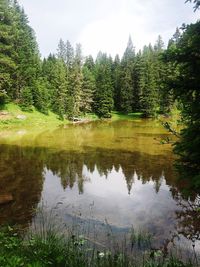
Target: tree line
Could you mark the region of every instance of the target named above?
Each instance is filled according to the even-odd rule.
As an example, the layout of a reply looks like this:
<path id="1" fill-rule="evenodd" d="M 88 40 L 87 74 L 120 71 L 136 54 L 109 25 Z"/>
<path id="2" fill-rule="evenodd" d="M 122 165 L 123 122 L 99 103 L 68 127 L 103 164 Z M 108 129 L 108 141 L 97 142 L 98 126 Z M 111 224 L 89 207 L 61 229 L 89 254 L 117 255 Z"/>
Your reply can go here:
<path id="1" fill-rule="evenodd" d="M 47 114 L 48 110 L 52 110 L 62 118 L 65 116 L 69 118 L 90 112 L 94 112 L 100 117 L 109 118 L 113 109 L 124 113 L 137 112 L 142 112 L 146 117 L 153 116 L 157 113 L 164 113 L 169 111 L 173 103 L 173 94 L 171 88 L 166 88 L 165 82 L 170 65 L 163 62 L 162 55 L 164 52 L 164 44 L 160 35 L 154 47 L 150 44 L 137 53 L 136 53 L 130 36 L 127 47 L 121 59 L 117 54 L 114 59 L 105 53 L 99 52 L 95 61 L 92 56 L 83 57 L 80 43 L 73 48 L 69 41 L 60 40 L 56 54 L 51 54 L 42 60 L 40 56 L 34 32 L 28 23 L 28 19 L 24 11 L 16 1 L 2 0 L 0 6 L 0 38 L 1 42 L 0 51 L 0 103 L 2 104 L 8 101 L 14 101 L 18 103 L 25 109 L 30 110 L 34 106 L 40 111 Z M 175 43 L 180 36 L 179 30 L 177 28 Z"/>
<path id="2" fill-rule="evenodd" d="M 33 106 L 46 115 L 50 109 L 61 117 L 72 118 L 88 112 L 95 112 L 100 118 L 110 118 L 112 109 L 125 113 L 140 112 L 146 117 L 152 117 L 159 113 L 169 113 L 175 101 L 179 104 L 185 126 L 176 145 L 175 150 L 180 156 L 182 166 L 185 166 L 189 173 L 196 177 L 195 183 L 200 183 L 200 121 L 199 117 L 200 111 L 200 59 L 200 21 L 190 25 L 183 25 L 179 30 L 178 28 L 165 49 L 161 36 L 159 36 L 154 46 L 150 44 L 136 53 L 130 37 L 126 49 L 121 59 L 117 54 L 114 59 L 105 53 L 99 52 L 95 61 L 91 56 L 83 57 L 80 43 L 73 48 L 69 41 L 60 40 L 56 54 L 51 54 L 46 58 L 42 60 L 40 56 L 34 32 L 28 23 L 28 19 L 24 11 L 15 0 L 1 0 L 0 5 L 0 106 L 4 105 L 8 101 L 14 101 L 27 110 L 31 110 Z M 198 9 L 200 5 L 199 0 L 189 1 L 194 3 L 194 10 Z"/>

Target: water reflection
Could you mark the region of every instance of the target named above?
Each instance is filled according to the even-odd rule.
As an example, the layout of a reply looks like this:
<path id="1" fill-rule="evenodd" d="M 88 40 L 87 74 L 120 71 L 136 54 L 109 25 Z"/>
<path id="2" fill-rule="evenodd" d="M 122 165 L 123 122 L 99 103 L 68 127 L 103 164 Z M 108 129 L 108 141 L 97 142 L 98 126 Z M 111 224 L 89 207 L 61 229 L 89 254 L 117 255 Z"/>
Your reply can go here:
<path id="1" fill-rule="evenodd" d="M 43 179 L 44 181 L 43 170 L 44 166 L 42 161 L 38 160 L 37 155 L 33 150 L 28 149 L 24 149 L 20 147 L 6 146 L 0 146 L 0 197 L 6 195 L 11 195 L 14 199 L 9 203 L 4 203 L 0 205 L 0 224 L 13 224 L 18 223 L 25 224 L 30 221 L 31 221 L 34 208 L 36 208 L 41 196 L 41 192 L 43 187 Z"/>
<path id="2" fill-rule="evenodd" d="M 163 245 L 169 240 L 178 235 L 194 241 L 199 239 L 199 204 L 198 196 L 193 196 L 193 200 L 182 198 L 174 173 L 170 152 L 163 155 L 152 155 L 142 152 L 131 152 L 121 149 L 111 149 L 87 147 L 82 147 L 81 151 L 71 151 L 51 149 L 39 147 L 26 147 L 7 145 L 0 145 L 0 195 L 7 193 L 13 194 L 14 201 L 5 205 L 0 205 L 0 223 L 29 223 L 36 212 L 35 208 L 42 202 L 53 208 L 59 201 L 63 203 L 58 210 L 66 220 L 78 213 L 87 220 L 91 219 L 91 214 L 97 223 L 107 220 L 116 229 L 126 229 L 131 226 L 137 229 L 143 228 L 153 234 L 158 246 Z"/>

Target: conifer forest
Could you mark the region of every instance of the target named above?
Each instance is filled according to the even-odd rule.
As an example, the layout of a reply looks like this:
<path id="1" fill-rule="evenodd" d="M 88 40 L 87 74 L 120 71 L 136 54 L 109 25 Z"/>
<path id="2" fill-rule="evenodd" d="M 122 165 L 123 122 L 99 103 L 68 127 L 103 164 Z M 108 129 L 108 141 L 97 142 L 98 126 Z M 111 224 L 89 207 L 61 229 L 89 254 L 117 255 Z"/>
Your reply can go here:
<path id="1" fill-rule="evenodd" d="M 174 29 L 174 33 L 165 45 L 162 35 L 158 35 L 156 42 L 147 44 L 141 50 L 136 50 L 133 36 L 127 36 L 127 45 L 122 56 L 117 54 L 114 57 L 100 50 L 95 58 L 91 55 L 84 55 L 81 44 L 72 45 L 70 40 L 61 38 L 58 42 L 56 53 L 51 53 L 45 58 L 40 53 L 35 33 L 23 8 L 16 0 L 0 0 L 0 226 L 11 223 L 25 225 L 24 229 L 33 224 L 39 216 L 35 210 L 34 215 L 29 211 L 41 204 L 43 198 L 51 199 L 45 190 L 45 181 L 53 177 L 60 181 L 59 190 L 69 194 L 74 205 L 90 205 L 84 194 L 90 194 L 90 190 L 102 191 L 100 196 L 96 193 L 94 202 L 90 197 L 90 203 L 96 204 L 93 221 L 101 221 L 102 217 L 110 216 L 116 208 L 112 203 L 112 190 L 105 196 L 106 186 L 97 181 L 97 176 L 105 179 L 112 186 L 113 177 L 124 178 L 121 183 L 126 185 L 129 197 L 137 184 L 150 186 L 152 182 L 155 198 L 165 190 L 170 194 L 171 203 L 166 196 L 156 202 L 158 209 L 153 222 L 148 224 L 136 208 L 129 218 L 131 207 L 127 199 L 116 204 L 121 212 L 118 219 L 116 214 L 111 216 L 111 228 L 117 222 L 125 228 L 134 221 L 137 225 L 140 217 L 145 223 L 144 228 L 155 234 L 155 246 L 162 254 L 168 243 L 178 235 L 185 240 L 189 239 L 198 248 L 200 240 L 200 65 L 200 20 L 194 23 L 181 25 Z M 9 249 L 0 248 L 0 266 L 138 266 L 149 267 L 160 266 L 200 266 L 200 257 L 195 254 L 193 265 L 184 265 L 186 261 L 166 263 L 165 259 L 160 263 L 152 263 L 151 260 L 160 258 L 151 253 L 146 263 L 130 265 L 129 258 L 112 257 L 104 251 L 105 263 L 100 262 L 99 246 L 91 264 L 78 251 L 80 239 L 76 240 L 77 248 L 73 237 L 66 255 L 77 254 L 80 259 L 80 265 L 68 259 L 68 263 L 56 261 L 60 256 L 55 253 L 51 264 L 47 261 L 40 264 L 32 255 L 29 263 L 25 248 L 23 260 L 17 253 L 18 263 L 14 265 L 14 261 L 9 264 L 5 255 L 11 255 Z M 26 129 L 25 123 L 20 125 L 10 119 L 12 115 L 8 109 L 9 105 L 17 106 L 22 114 L 34 114 L 35 111 L 48 120 L 48 116 L 54 114 L 63 127 L 38 133 L 43 121 Z M 196 14 L 200 11 L 200 0 L 189 0 L 184 4 Z M 96 120 L 88 123 L 75 125 L 74 121 L 87 116 L 95 116 Z M 140 237 L 134 233 L 134 246 L 138 241 L 147 247 L 147 236 Z M 165 209 L 172 215 L 164 215 L 159 221 L 164 230 L 156 226 L 156 217 L 159 212 L 164 214 Z M 0 245 L 7 241 L 7 234 L 0 228 Z M 76 183 L 80 200 L 74 200 L 76 195 L 74 192 Z M 176 220 L 176 234 L 169 236 L 172 232 L 172 226 Z M 73 213 L 70 209 L 67 219 L 72 221 Z M 30 193 L 30 197 L 26 204 L 22 200 L 28 198 L 25 191 Z M 146 190 L 141 196 L 147 194 L 152 201 L 153 197 Z M 16 179 L 19 189 L 15 186 L 11 178 Z M 159 203 L 167 203 L 163 211 Z M 28 186 L 26 174 L 30 177 L 31 181 Z M 117 113 L 121 120 L 114 121 Z M 139 245 L 136 251 L 144 252 Z M 85 240 L 92 242 L 90 235 Z M 27 115 L 18 115 L 25 119 Z M 8 120 L 4 120 L 3 116 L 8 116 Z M 26 190 L 21 190 L 24 183 Z M 168 211 L 171 204 L 173 211 Z M 104 239 L 97 238 L 99 243 Z M 141 203 L 141 211 L 145 209 Z M 155 208 L 152 203 L 150 210 Z M 102 206 L 104 214 L 98 205 Z M 92 254 L 87 252 L 90 259 Z M 9 209 L 14 211 L 9 214 Z M 137 195 L 137 189 L 133 195 Z"/>

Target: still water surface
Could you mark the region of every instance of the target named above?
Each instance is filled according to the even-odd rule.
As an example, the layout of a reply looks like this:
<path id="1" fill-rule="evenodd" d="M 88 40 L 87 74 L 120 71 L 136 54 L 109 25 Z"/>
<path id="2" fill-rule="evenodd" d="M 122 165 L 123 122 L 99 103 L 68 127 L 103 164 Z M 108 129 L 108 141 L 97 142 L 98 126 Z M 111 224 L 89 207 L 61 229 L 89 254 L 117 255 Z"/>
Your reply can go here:
<path id="1" fill-rule="evenodd" d="M 177 179 L 173 167 L 174 158 L 170 144 L 161 145 L 159 141 L 169 135 L 158 122 L 150 120 L 134 120 L 136 121 L 94 122 L 82 125 L 71 125 L 53 130 L 43 130 L 18 129 L 11 131 L 4 131 L 0 133 L 0 195 L 12 194 L 14 201 L 5 205 L 0 205 L 0 224 L 11 223 L 29 225 L 37 215 L 37 207 L 44 203 L 50 209 L 57 208 L 64 221 L 72 221 L 72 218 L 82 218 L 85 222 L 94 221 L 97 225 L 105 222 L 109 224 L 115 232 L 127 232 L 130 227 L 139 230 L 148 231 L 153 236 L 156 246 L 160 246 L 171 240 L 185 246 L 192 247 L 191 240 L 195 242 L 195 247 L 199 249 L 199 237 L 200 229 L 199 204 L 198 195 L 193 195 L 189 198 L 183 198 L 182 191 L 184 187 Z"/>

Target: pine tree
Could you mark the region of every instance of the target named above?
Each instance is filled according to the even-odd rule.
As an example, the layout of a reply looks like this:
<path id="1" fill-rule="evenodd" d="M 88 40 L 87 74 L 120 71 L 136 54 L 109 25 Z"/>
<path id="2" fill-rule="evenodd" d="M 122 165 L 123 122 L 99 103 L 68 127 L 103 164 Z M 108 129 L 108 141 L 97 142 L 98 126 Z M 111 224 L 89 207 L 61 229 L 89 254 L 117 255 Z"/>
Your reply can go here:
<path id="1" fill-rule="evenodd" d="M 1 100 L 0 101 L 3 105 L 8 97 L 8 96 L 12 96 L 12 86 L 13 82 L 12 75 L 16 68 L 16 64 L 13 58 L 14 50 L 13 45 L 14 35 L 13 37 L 12 27 L 13 23 L 11 9 L 9 5 L 9 1 L 7 0 L 2 0 L 0 3 L 0 96 Z"/>
<path id="2" fill-rule="evenodd" d="M 80 114 L 81 101 L 82 91 L 82 84 L 83 80 L 82 69 L 82 55 L 81 46 L 82 45 L 78 44 L 76 46 L 76 51 L 74 60 L 72 68 L 70 71 L 69 76 L 69 89 L 71 100 L 71 108 L 72 106 L 71 115 L 72 117 L 77 116 Z"/>
<path id="3" fill-rule="evenodd" d="M 67 39 L 66 46 L 66 64 L 69 71 L 73 66 L 74 60 L 74 50 L 72 46 L 68 40 Z"/>
<path id="4" fill-rule="evenodd" d="M 57 50 L 57 55 L 58 59 L 63 60 L 63 62 L 67 64 L 67 46 L 62 39 L 60 39 Z"/>
<path id="5" fill-rule="evenodd" d="M 42 84 L 37 84 L 36 89 L 40 91 L 40 92 L 45 91 L 45 99 L 42 100 L 46 102 L 46 104 L 51 108 L 51 110 L 58 114 L 61 119 L 62 119 L 65 114 L 68 113 L 69 105 L 69 96 L 67 78 L 67 72 L 65 64 L 62 59 L 56 59 L 55 55 L 50 54 L 48 58 L 43 60 L 42 70 L 43 80 Z M 35 94 L 35 100 L 37 104 L 37 108 L 41 109 L 40 101 L 36 96 L 36 92 Z M 47 106 L 43 112 L 45 113 L 47 109 Z M 47 90 L 44 90 L 44 86 L 46 86 Z M 49 98 L 49 101 L 45 101 Z"/>
<path id="6" fill-rule="evenodd" d="M 140 79 L 140 88 L 141 94 L 140 98 L 141 110 L 142 111 L 144 116 L 147 117 L 155 116 L 155 115 L 159 108 L 159 92 L 157 83 L 156 78 L 156 72 L 154 58 L 154 51 L 150 43 L 149 47 L 145 46 L 143 50 L 142 61 L 142 71 Z"/>
<path id="7" fill-rule="evenodd" d="M 26 86 L 28 87 L 23 87 L 23 88 L 20 93 L 20 97 L 21 101 L 20 100 L 20 105 L 24 111 L 32 111 L 33 101 L 32 91 L 30 87 Z"/>
<path id="8" fill-rule="evenodd" d="M 114 94 L 114 106 L 115 110 L 120 110 L 120 90 L 121 88 L 120 84 L 121 72 L 121 64 L 120 60 L 119 55 L 116 55 L 116 56 L 113 63 L 113 71 L 112 76 L 113 80 Z"/>
<path id="9" fill-rule="evenodd" d="M 164 43 L 161 36 L 159 35 L 155 45 L 154 48 L 153 54 L 154 62 L 154 70 L 156 82 L 156 86 L 158 91 L 158 95 L 159 103 L 158 101 L 159 108 L 159 112 L 162 113 L 169 113 L 172 107 L 173 103 L 173 98 L 172 91 L 171 89 L 166 87 L 166 81 L 168 70 L 167 71 L 168 66 L 163 62 L 162 57 L 164 50 Z"/>
<path id="10" fill-rule="evenodd" d="M 130 36 L 128 42 L 128 43 L 121 62 L 121 82 L 120 89 L 121 87 L 120 94 L 120 110 L 125 113 L 127 113 L 132 112 L 133 108 L 133 94 L 134 90 L 133 85 L 134 87 L 133 76 L 133 69 L 135 57 L 135 52 L 131 38 Z"/>
<path id="11" fill-rule="evenodd" d="M 83 78 L 82 87 L 81 104 L 81 110 L 84 114 L 87 112 L 91 112 L 94 100 L 94 94 L 96 87 L 96 83 L 95 78 L 91 70 L 89 70 L 87 66 L 84 65 L 83 70 L 82 68 Z"/>
<path id="12" fill-rule="evenodd" d="M 53 102 L 54 101 L 53 99 L 55 88 L 55 81 L 57 77 L 56 78 L 57 73 L 55 70 L 56 66 L 56 62 L 57 62 L 55 55 L 50 54 L 47 59 L 45 57 L 42 64 L 42 68 L 41 75 L 45 81 L 48 92 L 49 98 L 49 105 L 52 110 Z"/>
<path id="13" fill-rule="evenodd" d="M 36 41 L 35 35 L 32 29 L 28 24 L 28 20 L 25 14 L 23 9 L 18 5 L 17 1 L 14 1 L 13 8 L 13 18 L 15 22 L 13 28 L 15 33 L 14 44 L 13 42 L 15 53 L 15 60 L 17 67 L 14 77 L 15 84 L 14 85 L 15 89 L 13 97 L 16 99 L 20 98 L 21 90 L 25 87 L 32 87 L 37 77 L 39 70 L 39 56 L 38 47 Z"/>
<path id="14" fill-rule="evenodd" d="M 47 81 L 43 78 L 39 78 L 35 83 L 33 91 L 33 99 L 34 105 L 38 110 L 39 111 L 47 115 L 48 114 L 49 104 L 49 98 L 48 85 Z"/>
<path id="15" fill-rule="evenodd" d="M 141 112 L 141 102 L 142 90 L 141 83 L 143 72 L 144 65 L 143 67 L 142 62 L 142 54 L 140 50 L 135 57 L 134 70 L 133 74 L 134 90 L 134 98 L 133 111 L 135 112 L 137 111 Z"/>
<path id="16" fill-rule="evenodd" d="M 89 70 L 94 73 L 95 64 L 94 61 L 93 57 L 90 55 L 87 57 L 86 57 L 85 61 L 84 66 L 88 68 L 88 70 Z"/>
<path id="17" fill-rule="evenodd" d="M 96 88 L 94 102 L 94 109 L 96 113 L 99 117 L 108 118 L 112 117 L 111 116 L 111 112 L 113 108 L 113 87 L 111 75 L 111 69 L 110 62 L 106 54 L 103 54 L 100 52 L 97 57 L 96 64 L 95 74 L 96 82 Z"/>

